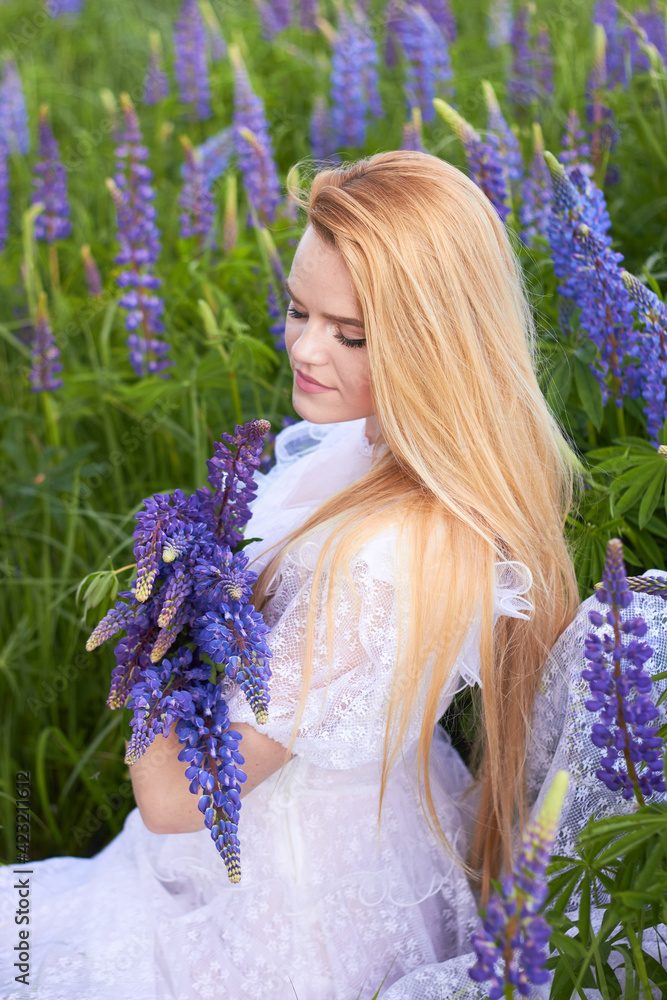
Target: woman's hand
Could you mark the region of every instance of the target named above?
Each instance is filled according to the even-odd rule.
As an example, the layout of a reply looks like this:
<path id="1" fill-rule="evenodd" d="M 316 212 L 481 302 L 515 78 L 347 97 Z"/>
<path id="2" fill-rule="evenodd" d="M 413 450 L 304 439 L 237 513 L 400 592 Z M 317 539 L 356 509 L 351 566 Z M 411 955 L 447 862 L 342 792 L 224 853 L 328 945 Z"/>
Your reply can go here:
<path id="1" fill-rule="evenodd" d="M 177 759 L 182 746 L 173 729 L 168 737 L 157 735 L 145 754 L 129 768 L 135 800 L 145 825 L 154 834 L 195 832 L 205 828 L 203 815 L 198 808 L 199 795 L 189 792 L 189 780 L 184 777 L 188 763 Z M 241 766 L 247 776 L 246 782 L 240 786 L 241 798 L 281 767 L 286 758 L 286 748 L 246 723 L 230 723 L 230 728 L 242 734 L 239 750 L 246 762 Z"/>

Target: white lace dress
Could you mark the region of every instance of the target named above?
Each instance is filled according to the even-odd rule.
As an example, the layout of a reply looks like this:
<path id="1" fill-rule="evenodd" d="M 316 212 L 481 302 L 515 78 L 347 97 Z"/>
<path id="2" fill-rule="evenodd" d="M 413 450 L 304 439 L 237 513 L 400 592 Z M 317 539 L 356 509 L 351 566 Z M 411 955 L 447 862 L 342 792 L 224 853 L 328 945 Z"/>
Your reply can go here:
<path id="1" fill-rule="evenodd" d="M 389 776 L 379 838 L 377 816 L 384 719 L 396 648 L 395 535 L 387 530 L 365 546 L 350 565 L 361 601 L 358 611 L 346 588 L 338 595 L 333 663 L 326 661 L 323 617 L 318 618 L 313 677 L 294 752 L 279 781 L 277 772 L 243 798 L 239 827 L 242 879 L 231 885 L 208 831 L 162 835 L 148 832 L 136 807 L 128 816 L 122 832 L 92 859 L 64 857 L 31 863 L 30 987 L 14 982 L 12 946 L 18 943 L 12 871 L 0 871 L 0 995 L 6 1000 L 89 1000 L 356 1000 L 369 1000 L 384 982 L 383 992 L 414 970 L 433 968 L 469 951 L 468 936 L 476 922 L 476 906 L 465 877 L 436 844 L 420 810 L 412 768 L 420 723 L 416 718 L 402 761 Z M 256 571 L 268 561 L 270 549 L 323 499 L 369 470 L 372 455 L 362 420 L 320 426 L 304 421 L 284 429 L 276 439 L 277 465 L 261 481 L 249 530 L 263 540 L 247 547 Z M 229 692 L 232 721 L 247 722 L 286 746 L 300 692 L 300 657 L 312 570 L 319 546 L 311 541 L 285 560 L 265 612 L 273 655 L 269 722 L 259 727 L 239 691 Z M 432 780 L 440 821 L 452 844 L 464 853 L 469 821 L 456 803 L 471 777 L 439 726 L 434 729 Z M 524 618 L 533 608 L 524 597 L 533 581 L 526 565 L 498 562 L 494 613 Z M 444 712 L 458 686 L 479 681 L 474 627 L 459 658 L 458 672 L 441 696 L 440 713 Z"/>

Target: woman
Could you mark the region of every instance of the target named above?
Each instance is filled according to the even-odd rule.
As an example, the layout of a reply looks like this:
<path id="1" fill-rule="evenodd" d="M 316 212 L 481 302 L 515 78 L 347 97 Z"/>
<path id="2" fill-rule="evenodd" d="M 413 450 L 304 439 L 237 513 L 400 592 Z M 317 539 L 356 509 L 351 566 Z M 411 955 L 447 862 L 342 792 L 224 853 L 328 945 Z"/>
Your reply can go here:
<path id="1" fill-rule="evenodd" d="M 580 597 L 562 526 L 573 499 L 572 455 L 540 392 L 533 362 L 534 328 L 519 269 L 503 225 L 483 193 L 456 168 L 428 154 L 400 150 L 317 173 L 305 203 L 307 223 L 290 271 L 286 345 L 294 375 L 293 404 L 303 421 L 282 431 L 276 439 L 277 464 L 262 481 L 253 508 L 249 567 L 259 573 L 253 596 L 271 629 L 272 671 L 269 722 L 258 725 L 239 691 L 230 690 L 230 717 L 243 738 L 242 881 L 231 886 L 182 772 L 176 736 L 158 739 L 130 770 L 137 805 L 119 836 L 93 859 L 55 859 L 35 865 L 34 994 L 41 999 L 85 997 L 270 1000 L 366 1000 L 413 969 L 466 952 L 480 893 L 512 858 L 513 827 L 525 815 L 524 772 L 531 711 L 547 652 L 575 615 Z M 481 683 L 477 783 L 436 724 L 460 686 Z M 11 997 L 34 995 L 14 985 L 6 973 Z"/>

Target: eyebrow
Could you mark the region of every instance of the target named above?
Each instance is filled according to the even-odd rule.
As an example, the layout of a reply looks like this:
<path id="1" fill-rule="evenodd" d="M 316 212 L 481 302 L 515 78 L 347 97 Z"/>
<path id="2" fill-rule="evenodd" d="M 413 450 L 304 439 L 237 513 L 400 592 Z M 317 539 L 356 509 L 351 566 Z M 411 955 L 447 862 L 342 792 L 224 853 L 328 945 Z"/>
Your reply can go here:
<path id="1" fill-rule="evenodd" d="M 327 313 L 321 314 L 327 319 L 356 327 L 363 330 L 364 326 L 363 322 L 355 318 L 335 316 Z M 285 290 L 292 300 L 302 305 L 303 304 L 299 298 L 292 291 L 286 278 L 284 281 L 284 286 Z"/>

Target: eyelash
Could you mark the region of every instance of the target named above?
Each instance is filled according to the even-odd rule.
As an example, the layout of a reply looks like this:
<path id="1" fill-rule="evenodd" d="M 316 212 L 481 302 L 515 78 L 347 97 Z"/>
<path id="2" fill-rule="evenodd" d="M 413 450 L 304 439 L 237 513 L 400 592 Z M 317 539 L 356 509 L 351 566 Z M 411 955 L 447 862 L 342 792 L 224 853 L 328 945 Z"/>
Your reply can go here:
<path id="1" fill-rule="evenodd" d="M 347 338 L 338 329 L 338 333 L 334 334 L 334 338 L 344 345 L 350 347 L 362 348 L 366 343 L 366 339 L 353 339 Z M 297 319 L 305 318 L 307 314 L 299 312 L 292 306 L 288 308 L 287 312 L 290 317 Z"/>

